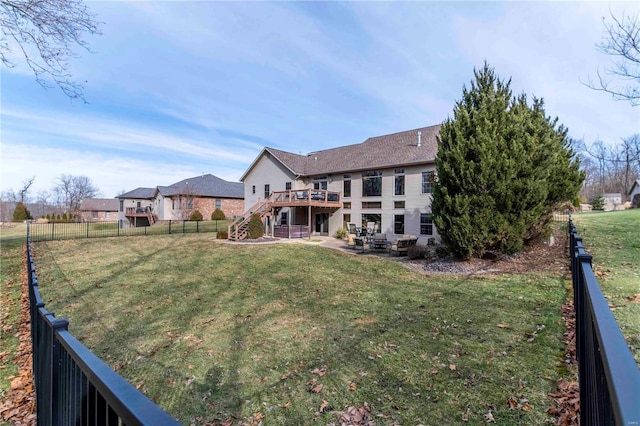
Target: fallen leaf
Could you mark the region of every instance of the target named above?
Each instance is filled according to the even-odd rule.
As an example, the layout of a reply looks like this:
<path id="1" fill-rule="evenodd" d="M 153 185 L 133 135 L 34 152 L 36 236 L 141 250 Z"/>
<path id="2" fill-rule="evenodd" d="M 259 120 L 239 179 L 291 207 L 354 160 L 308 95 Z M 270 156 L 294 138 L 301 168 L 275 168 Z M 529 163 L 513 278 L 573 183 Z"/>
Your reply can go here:
<path id="1" fill-rule="evenodd" d="M 450 363 L 449 368 L 451 371 L 455 371 L 457 368 L 455 364 L 451 364 Z"/>
<path id="2" fill-rule="evenodd" d="M 349 386 L 349 391 L 355 391 L 357 388 L 357 386 L 353 383 L 352 382 Z"/>
<path id="3" fill-rule="evenodd" d="M 322 391 L 323 387 L 323 385 L 322 384 L 318 384 L 314 386 L 310 389 L 311 394 L 312 393 L 318 393 Z"/>
<path id="4" fill-rule="evenodd" d="M 487 423 L 494 423 L 496 422 L 493 416 L 491 411 L 488 412 L 488 413 L 484 415 L 484 418 Z"/>
<path id="5" fill-rule="evenodd" d="M 285 408 L 285 409 L 290 407 L 291 406 L 291 402 L 289 401 L 288 401 L 281 407 Z"/>
<path id="6" fill-rule="evenodd" d="M 508 326 L 504 324 L 500 323 L 496 325 L 498 326 L 497 327 L 502 329 L 507 328 L 508 328 Z"/>

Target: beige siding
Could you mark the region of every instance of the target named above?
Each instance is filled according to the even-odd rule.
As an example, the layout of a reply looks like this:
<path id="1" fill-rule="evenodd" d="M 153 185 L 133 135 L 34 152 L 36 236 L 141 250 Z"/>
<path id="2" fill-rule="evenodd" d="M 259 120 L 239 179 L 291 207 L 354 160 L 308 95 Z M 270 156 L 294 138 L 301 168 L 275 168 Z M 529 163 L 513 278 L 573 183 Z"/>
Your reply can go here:
<path id="1" fill-rule="evenodd" d="M 292 182 L 292 189 L 302 188 L 301 182 L 295 182 L 295 177 L 292 173 L 282 166 L 278 160 L 271 158 L 271 154 L 265 153 L 254 166 L 250 173 L 246 177 L 244 181 L 244 209 L 245 211 L 252 207 L 259 200 L 264 200 L 265 187 L 266 183 L 270 185 L 270 192 L 277 191 L 284 191 L 286 182 Z M 253 193 L 253 186 L 255 186 L 255 193 Z"/>
<path id="2" fill-rule="evenodd" d="M 394 240 L 402 235 L 394 234 L 394 222 L 396 214 L 405 214 L 405 225 L 404 234 L 411 234 L 419 236 L 419 244 L 426 244 L 429 235 L 420 235 L 420 214 L 425 213 L 431 213 L 432 194 L 422 194 L 422 172 L 435 170 L 433 163 L 424 165 L 405 167 L 405 195 L 394 196 L 395 188 L 395 168 L 382 169 L 382 195 L 378 197 L 362 197 L 362 172 L 356 172 L 346 173 L 333 177 L 334 181 L 329 186 L 329 190 L 343 191 L 343 174 L 351 174 L 351 198 L 342 197 L 342 203 L 351 202 L 351 209 L 342 208 L 334 212 L 330 217 L 329 228 L 330 235 L 334 235 L 343 225 L 343 215 L 351 213 L 351 221 L 362 226 L 362 213 L 380 214 L 382 218 L 382 232 L 386 233 L 389 240 Z M 362 209 L 362 202 L 381 202 L 381 209 Z M 405 201 L 405 209 L 394 209 L 394 201 Z M 434 237 L 438 238 L 434 226 Z"/>

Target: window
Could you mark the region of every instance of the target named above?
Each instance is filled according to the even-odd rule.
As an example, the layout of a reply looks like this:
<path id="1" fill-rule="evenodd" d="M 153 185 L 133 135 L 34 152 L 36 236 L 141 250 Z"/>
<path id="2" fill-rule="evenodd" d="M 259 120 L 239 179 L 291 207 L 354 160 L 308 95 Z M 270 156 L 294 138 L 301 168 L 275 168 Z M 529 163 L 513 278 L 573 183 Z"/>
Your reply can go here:
<path id="1" fill-rule="evenodd" d="M 420 217 L 420 234 L 423 235 L 433 235 L 433 224 L 432 215 L 430 214 L 422 213 Z"/>
<path id="2" fill-rule="evenodd" d="M 382 203 L 380 202 L 362 202 L 362 209 L 378 209 L 382 208 Z"/>
<path id="3" fill-rule="evenodd" d="M 285 185 L 285 190 L 291 190 L 292 188 L 292 182 L 286 182 Z"/>
<path id="4" fill-rule="evenodd" d="M 344 175 L 343 178 L 344 179 L 343 184 L 343 196 L 349 198 L 347 197 L 351 197 L 351 175 Z"/>
<path id="5" fill-rule="evenodd" d="M 186 210 L 192 210 L 194 205 L 194 201 L 192 197 L 187 197 L 186 202 Z"/>
<path id="6" fill-rule="evenodd" d="M 343 214 L 343 227 L 347 229 L 348 229 L 348 223 L 352 222 L 351 221 L 351 214 Z"/>
<path id="7" fill-rule="evenodd" d="M 111 217 L 111 212 L 105 212 L 105 217 L 106 219 L 110 219 Z"/>
<path id="8" fill-rule="evenodd" d="M 256 192 L 256 187 L 254 184 L 252 187 L 252 194 L 255 194 Z"/>
<path id="9" fill-rule="evenodd" d="M 217 209 L 221 209 L 221 199 L 216 199 L 215 202 L 215 208 Z"/>
<path id="10" fill-rule="evenodd" d="M 172 210 L 176 210 L 179 209 L 175 206 L 178 205 L 179 207 L 179 203 L 176 203 L 177 200 L 173 198 L 171 199 L 172 201 Z"/>
<path id="11" fill-rule="evenodd" d="M 397 234 L 404 234 L 405 215 L 394 215 L 394 233 Z"/>
<path id="12" fill-rule="evenodd" d="M 327 190 L 328 186 L 327 185 L 327 181 L 325 180 L 323 181 L 318 181 L 314 182 L 314 190 Z"/>
<path id="13" fill-rule="evenodd" d="M 269 184 L 265 184 L 264 187 L 264 197 L 265 199 L 269 198 L 270 192 L 270 186 Z"/>
<path id="14" fill-rule="evenodd" d="M 93 211 L 92 214 L 92 218 L 94 219 L 98 219 L 98 213 L 97 211 Z"/>
<path id="15" fill-rule="evenodd" d="M 434 180 L 434 175 L 435 175 L 433 171 L 429 171 L 431 172 L 422 172 L 422 193 L 432 193 L 432 184 Z"/>
<path id="16" fill-rule="evenodd" d="M 368 223 L 373 222 L 374 226 L 375 232 L 379 232 L 382 228 L 381 223 L 381 214 L 362 214 L 362 222 L 361 222 L 363 227 L 367 226 Z"/>
<path id="17" fill-rule="evenodd" d="M 280 224 L 283 225 L 287 225 L 288 223 L 288 212 L 282 212 L 281 215 L 280 220 Z"/>
<path id="18" fill-rule="evenodd" d="M 362 172 L 362 197 L 381 196 L 382 194 L 382 171 L 370 171 L 368 172 Z"/>
<path id="19" fill-rule="evenodd" d="M 394 208 L 397 209 L 404 209 L 405 207 L 405 201 L 394 201 Z"/>
<path id="20" fill-rule="evenodd" d="M 123 210 L 124 200 L 120 199 L 122 200 L 119 200 L 119 211 L 121 212 L 125 211 Z"/>
<path id="21" fill-rule="evenodd" d="M 400 168 L 401 169 L 395 169 L 394 195 L 405 195 L 405 180 L 404 169 Z"/>
<path id="22" fill-rule="evenodd" d="M 351 209 L 351 202 L 344 202 L 343 204 L 343 208 L 346 209 Z"/>

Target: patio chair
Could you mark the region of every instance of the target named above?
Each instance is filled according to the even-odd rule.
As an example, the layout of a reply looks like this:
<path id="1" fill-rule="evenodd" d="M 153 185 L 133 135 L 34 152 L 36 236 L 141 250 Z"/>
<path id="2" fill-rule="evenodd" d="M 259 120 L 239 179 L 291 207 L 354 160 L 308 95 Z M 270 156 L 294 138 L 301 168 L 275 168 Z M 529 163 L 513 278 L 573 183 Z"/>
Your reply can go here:
<path id="1" fill-rule="evenodd" d="M 403 252 L 406 255 L 411 247 L 416 245 L 418 238 L 412 235 L 404 235 L 389 246 L 389 252 L 390 256 L 392 252 L 396 252 L 398 256 L 402 256 Z"/>
<path id="2" fill-rule="evenodd" d="M 386 233 L 375 233 L 372 239 L 372 248 L 376 250 L 386 250 L 388 245 L 388 242 L 386 237 Z"/>
<path id="3" fill-rule="evenodd" d="M 348 233 L 350 234 L 354 234 L 354 236 L 357 232 L 355 223 L 353 223 L 350 222 L 348 223 L 347 224 Z"/>

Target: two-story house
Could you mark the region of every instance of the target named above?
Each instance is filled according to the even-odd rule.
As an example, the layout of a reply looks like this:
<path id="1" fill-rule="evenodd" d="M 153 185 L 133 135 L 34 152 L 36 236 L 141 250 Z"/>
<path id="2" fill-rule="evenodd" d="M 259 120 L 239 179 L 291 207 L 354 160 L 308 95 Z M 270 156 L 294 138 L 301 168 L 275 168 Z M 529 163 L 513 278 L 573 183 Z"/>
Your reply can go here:
<path id="1" fill-rule="evenodd" d="M 363 227 L 372 221 L 377 231 L 386 233 L 388 239 L 394 239 L 406 234 L 418 235 L 421 243 L 426 243 L 428 238 L 437 237 L 431 214 L 432 186 L 435 170 L 435 158 L 437 151 L 437 135 L 441 125 L 433 126 L 370 138 L 361 143 L 301 155 L 267 147 L 263 149 L 240 179 L 244 184 L 245 216 L 258 212 L 264 219 L 267 231 L 279 237 L 307 237 L 313 235 L 334 235 L 349 222 Z M 242 239 L 241 235 L 231 233 L 229 238 Z"/>

